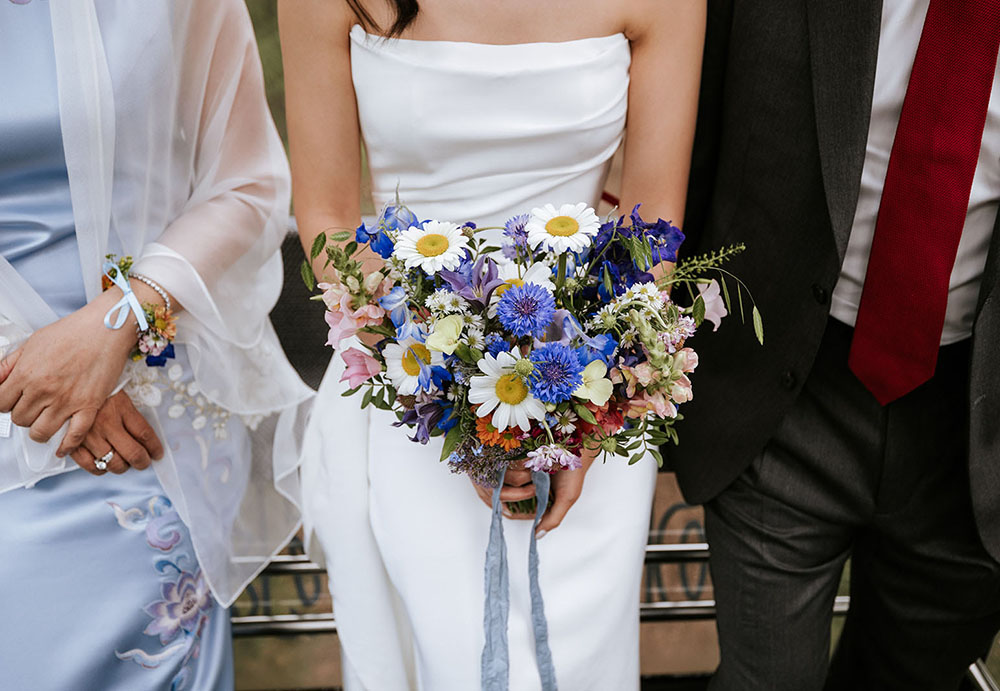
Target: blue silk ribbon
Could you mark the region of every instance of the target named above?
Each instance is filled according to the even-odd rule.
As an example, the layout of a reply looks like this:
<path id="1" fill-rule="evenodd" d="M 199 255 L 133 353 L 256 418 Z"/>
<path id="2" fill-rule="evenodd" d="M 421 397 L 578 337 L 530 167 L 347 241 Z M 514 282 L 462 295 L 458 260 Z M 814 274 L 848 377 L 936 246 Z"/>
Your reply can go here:
<path id="1" fill-rule="evenodd" d="M 503 527 L 500 494 L 505 473 L 501 472 L 493 497 L 493 510 L 485 568 L 484 632 L 485 640 L 481 663 L 482 691 L 507 691 L 509 684 L 509 651 L 507 634 L 509 607 L 509 573 Z M 548 633 L 542 596 L 538 581 L 538 568 L 539 562 L 535 532 L 548 504 L 550 476 L 543 472 L 533 472 L 532 477 L 536 493 L 537 508 L 530 540 L 529 557 L 529 585 L 532 608 L 531 616 L 534 633 L 536 658 L 543 691 L 557 691 L 554 667 L 548 641 Z"/>
<path id="2" fill-rule="evenodd" d="M 104 275 L 123 291 L 123 297 L 109 310 L 104 319 L 104 324 L 107 328 L 116 330 L 121 328 L 124 324 L 130 311 L 136 316 L 139 331 L 146 331 L 149 327 L 144 310 L 135 295 L 127 278 L 119 268 L 108 260 L 103 265 Z"/>

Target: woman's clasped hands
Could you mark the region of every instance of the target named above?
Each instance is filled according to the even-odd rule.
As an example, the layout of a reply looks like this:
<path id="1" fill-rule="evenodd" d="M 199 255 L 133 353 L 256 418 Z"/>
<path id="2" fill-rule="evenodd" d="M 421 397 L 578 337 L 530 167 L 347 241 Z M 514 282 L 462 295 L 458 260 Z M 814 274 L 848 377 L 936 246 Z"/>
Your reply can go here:
<path id="1" fill-rule="evenodd" d="M 82 308 L 34 332 L 23 345 L 0 360 L 0 412 L 10 413 L 13 424 L 27 429 L 30 440 L 45 444 L 68 422 L 67 430 L 56 451 L 57 458 L 69 455 L 84 469 L 95 474 L 109 472 L 122 473 L 130 467 L 141 469 L 162 456 L 163 448 L 153 429 L 124 393 L 109 396 L 117 385 L 130 353 L 136 344 L 135 316 L 131 315 L 119 330 L 104 326 L 104 317 L 121 296 L 118 288 L 103 293 Z M 160 297 L 143 283 L 132 280 L 133 290 L 142 302 L 156 302 Z"/>

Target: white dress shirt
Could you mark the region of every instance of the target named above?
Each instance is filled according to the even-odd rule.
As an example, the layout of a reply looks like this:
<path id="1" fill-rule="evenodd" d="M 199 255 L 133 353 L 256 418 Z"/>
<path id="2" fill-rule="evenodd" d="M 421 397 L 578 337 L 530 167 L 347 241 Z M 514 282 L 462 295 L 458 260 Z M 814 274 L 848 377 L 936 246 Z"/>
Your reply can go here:
<path id="1" fill-rule="evenodd" d="M 857 316 L 891 150 L 914 60 L 930 0 L 884 0 L 871 120 L 858 204 L 842 269 L 832 297 L 831 314 L 841 321 L 853 326 Z M 978 164 L 973 183 L 967 217 L 950 281 L 946 317 L 941 340 L 942 345 L 956 342 L 970 336 L 983 272 L 1000 202 L 1000 71 L 994 83 Z"/>

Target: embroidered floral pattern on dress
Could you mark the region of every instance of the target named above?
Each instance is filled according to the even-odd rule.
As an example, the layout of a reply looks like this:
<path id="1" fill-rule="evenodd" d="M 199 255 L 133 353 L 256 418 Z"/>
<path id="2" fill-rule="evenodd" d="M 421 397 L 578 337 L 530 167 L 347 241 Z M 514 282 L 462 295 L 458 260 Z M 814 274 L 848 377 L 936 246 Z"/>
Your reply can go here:
<path id="1" fill-rule="evenodd" d="M 161 368 L 146 367 L 144 363 L 130 363 L 128 366 L 129 382 L 125 387 L 125 392 L 136 404 L 156 408 L 163 404 L 165 394 L 170 403 L 167 414 L 171 419 L 178 419 L 186 415 L 190 417 L 192 428 L 197 432 L 210 425 L 216 439 L 223 440 L 228 438 L 227 424 L 230 418 L 230 412 L 210 401 L 200 390 L 196 382 L 184 380 L 184 368 L 179 364 L 174 364 L 166 368 L 166 377 L 163 376 Z"/>
<path id="2" fill-rule="evenodd" d="M 191 663 L 199 657 L 201 637 L 215 604 L 189 541 L 183 539 L 183 525 L 176 510 L 166 496 L 155 496 L 148 500 L 145 508 L 135 507 L 126 509 L 109 501 L 119 526 L 127 530 L 144 532 L 148 546 L 155 551 L 154 568 L 161 576 L 161 598 L 146 605 L 143 609 L 152 619 L 143 631 L 145 635 L 156 638 L 162 649 L 158 652 L 137 648 L 125 651 L 115 651 L 116 656 L 123 661 L 130 660 L 147 669 L 156 669 L 169 660 L 180 667 L 171 682 L 171 691 L 179 691 L 185 688 L 193 673 Z"/>

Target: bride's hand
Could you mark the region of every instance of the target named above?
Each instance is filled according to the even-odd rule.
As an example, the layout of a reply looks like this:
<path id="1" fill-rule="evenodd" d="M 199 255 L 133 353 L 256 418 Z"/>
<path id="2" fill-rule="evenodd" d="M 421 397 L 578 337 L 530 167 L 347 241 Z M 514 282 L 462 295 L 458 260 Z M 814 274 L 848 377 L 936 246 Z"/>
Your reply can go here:
<path id="1" fill-rule="evenodd" d="M 130 398 L 122 391 L 107 399 L 98 412 L 94 424 L 81 445 L 69 454 L 81 468 L 95 475 L 101 475 L 107 472 L 122 474 L 130 468 L 142 470 L 148 467 L 152 461 L 162 458 L 163 446 L 153 429 L 144 417 L 134 406 Z M 105 472 L 96 468 L 95 460 L 110 451 L 114 453 Z"/>
<path id="2" fill-rule="evenodd" d="M 535 496 L 535 488 L 529 471 L 522 467 L 510 467 L 505 473 L 504 484 L 500 494 L 501 501 L 505 503 L 516 502 L 529 499 Z M 492 503 L 493 489 L 484 487 L 472 481 L 474 489 L 486 506 L 492 509 Z M 502 504 L 502 510 L 504 515 L 509 518 L 524 519 L 533 519 L 534 515 L 522 514 L 512 514 L 507 507 Z"/>
<path id="3" fill-rule="evenodd" d="M 10 412 L 13 423 L 29 429 L 29 437 L 36 442 L 46 443 L 68 419 L 69 428 L 57 451 L 59 458 L 80 446 L 100 409 L 116 385 L 136 340 L 135 316 L 131 314 L 121 329 L 107 329 L 103 323 L 105 315 L 121 297 L 121 290 L 111 288 L 79 310 L 37 331 L 18 349 L 0 361 L 0 412 Z M 153 289 L 134 279 L 131 284 L 140 302 L 163 302 Z"/>

